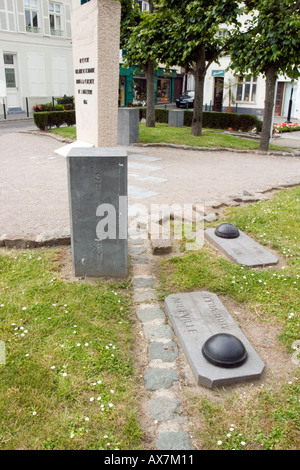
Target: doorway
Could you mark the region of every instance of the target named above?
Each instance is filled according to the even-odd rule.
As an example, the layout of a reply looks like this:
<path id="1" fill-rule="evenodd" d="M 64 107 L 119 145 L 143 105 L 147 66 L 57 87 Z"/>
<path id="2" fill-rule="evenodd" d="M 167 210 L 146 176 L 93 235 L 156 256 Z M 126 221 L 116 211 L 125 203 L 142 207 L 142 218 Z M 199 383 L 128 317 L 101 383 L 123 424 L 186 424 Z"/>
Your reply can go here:
<path id="1" fill-rule="evenodd" d="M 214 80 L 214 92 L 213 107 L 213 111 L 217 111 L 218 112 L 222 111 L 223 95 L 224 82 L 224 78 L 222 77 L 215 77 Z"/>
<path id="2" fill-rule="evenodd" d="M 3 57 L 4 63 L 4 68 L 6 84 L 7 104 L 8 110 L 16 108 L 20 108 L 19 88 L 18 83 L 17 63 L 17 59 L 15 54 L 8 53 L 4 53 Z"/>
<path id="3" fill-rule="evenodd" d="M 285 87 L 285 82 L 278 82 L 277 87 L 277 91 L 276 95 L 275 106 L 274 115 L 277 116 L 282 116 L 283 103 L 284 99 Z"/>

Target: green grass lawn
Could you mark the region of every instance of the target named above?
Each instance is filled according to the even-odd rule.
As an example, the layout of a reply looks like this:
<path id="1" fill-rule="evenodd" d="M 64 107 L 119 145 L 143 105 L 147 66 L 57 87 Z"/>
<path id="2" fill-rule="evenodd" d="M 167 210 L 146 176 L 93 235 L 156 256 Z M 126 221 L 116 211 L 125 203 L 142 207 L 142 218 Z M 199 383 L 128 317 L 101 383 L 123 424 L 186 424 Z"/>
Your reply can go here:
<path id="1" fill-rule="evenodd" d="M 300 359 L 293 347 L 300 339 L 300 188 L 277 192 L 273 200 L 264 201 L 244 207 L 230 208 L 225 218 L 211 225 L 215 226 L 225 221 L 233 223 L 240 229 L 253 236 L 262 244 L 275 250 L 283 261 L 283 265 L 262 269 L 236 265 L 206 245 L 199 251 L 192 253 L 188 251 L 164 261 L 161 267 L 161 299 L 174 292 L 194 291 L 204 289 L 218 294 L 235 303 L 237 310 L 253 312 L 254 317 L 264 328 L 274 324 L 279 329 L 278 344 L 284 345 L 290 357 L 290 362 L 294 358 L 300 365 Z M 215 399 L 191 394 L 189 403 L 199 425 L 194 431 L 205 449 L 298 449 L 300 433 L 300 397 L 299 368 L 297 364 L 289 381 L 275 381 L 265 386 L 249 387 L 244 389 L 244 393 L 233 390 L 216 392 Z M 248 317 L 245 322 L 252 321 Z"/>
<path id="2" fill-rule="evenodd" d="M 58 268 L 60 250 L 15 251 L 2 249 L 0 253 L 0 338 L 5 344 L 6 362 L 0 365 L 0 450 L 23 449 L 29 450 L 71 449 L 78 450 L 139 449 L 141 435 L 137 418 L 136 387 L 132 356 L 133 336 L 130 304 L 131 298 L 131 288 L 125 283 L 100 282 L 93 285 L 84 281 L 68 282 L 61 277 Z"/>
<path id="3" fill-rule="evenodd" d="M 259 142 L 254 140 L 241 138 L 225 134 L 220 129 L 219 131 L 204 129 L 201 137 L 191 136 L 191 127 L 182 127 L 180 128 L 170 127 L 166 124 L 156 123 L 155 128 L 149 128 L 145 126 L 145 123 L 140 123 L 139 142 L 142 143 L 165 143 L 190 146 L 195 147 L 202 147 L 213 148 L 218 147 L 245 150 L 257 150 L 259 146 Z M 70 139 L 76 139 L 76 129 L 75 125 L 70 127 L 64 127 L 50 130 L 54 133 Z M 282 147 L 271 144 L 270 143 L 269 150 L 290 151 Z"/>

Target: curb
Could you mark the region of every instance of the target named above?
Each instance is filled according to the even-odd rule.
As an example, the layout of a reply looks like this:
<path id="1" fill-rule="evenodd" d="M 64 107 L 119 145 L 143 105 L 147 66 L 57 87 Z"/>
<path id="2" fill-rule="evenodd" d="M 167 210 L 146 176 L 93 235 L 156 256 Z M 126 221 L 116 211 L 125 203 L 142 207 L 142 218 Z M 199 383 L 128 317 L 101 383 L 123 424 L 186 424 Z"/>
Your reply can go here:
<path id="1" fill-rule="evenodd" d="M 71 241 L 70 233 L 66 231 L 58 231 L 54 232 L 44 232 L 39 235 L 35 235 L 29 234 L 20 236 L 16 234 L 4 234 L 0 235 L 0 247 L 12 248 L 19 249 L 31 249 L 36 248 L 57 246 L 66 245 L 70 245 Z"/>
<path id="2" fill-rule="evenodd" d="M 219 151 L 239 153 L 252 154 L 266 156 L 300 157 L 300 150 L 296 149 L 291 149 L 291 152 L 269 151 L 265 151 L 241 149 L 236 149 L 224 147 L 215 147 L 211 148 L 207 147 L 199 147 L 195 146 L 195 147 L 190 146 L 173 144 L 163 143 L 135 143 L 131 146 L 138 147 L 157 147 L 177 149 L 182 150 L 201 151 L 214 152 Z"/>

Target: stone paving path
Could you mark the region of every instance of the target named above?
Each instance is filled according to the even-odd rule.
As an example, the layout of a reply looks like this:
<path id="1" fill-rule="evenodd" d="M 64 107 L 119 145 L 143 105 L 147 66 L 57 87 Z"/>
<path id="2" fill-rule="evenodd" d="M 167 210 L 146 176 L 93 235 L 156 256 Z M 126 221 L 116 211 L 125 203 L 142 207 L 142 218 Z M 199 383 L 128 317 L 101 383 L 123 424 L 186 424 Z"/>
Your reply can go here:
<path id="1" fill-rule="evenodd" d="M 152 268 L 150 259 L 151 251 L 148 241 L 148 234 L 145 227 L 129 232 L 129 251 L 133 272 L 134 301 L 137 318 L 141 325 L 147 344 L 147 357 L 148 363 L 144 376 L 144 385 L 150 417 L 155 434 L 154 439 L 157 450 L 193 450 L 194 448 L 191 437 L 189 433 L 187 421 L 183 415 L 179 393 L 179 384 L 180 378 L 177 368 L 178 348 L 173 330 L 169 324 L 165 313 L 158 302 L 155 287 L 155 279 L 152 274 Z"/>

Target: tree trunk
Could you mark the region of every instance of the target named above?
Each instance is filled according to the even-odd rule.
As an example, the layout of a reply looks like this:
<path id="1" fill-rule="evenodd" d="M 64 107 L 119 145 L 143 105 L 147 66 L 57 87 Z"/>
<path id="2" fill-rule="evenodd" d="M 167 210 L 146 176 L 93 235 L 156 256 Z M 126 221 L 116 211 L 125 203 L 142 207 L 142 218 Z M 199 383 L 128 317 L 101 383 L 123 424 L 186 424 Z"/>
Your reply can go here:
<path id="1" fill-rule="evenodd" d="M 259 149 L 263 151 L 268 151 L 270 139 L 272 135 L 272 131 L 271 127 L 273 120 L 274 104 L 276 83 L 277 77 L 276 73 L 276 69 L 274 65 L 270 65 L 266 71 L 265 95 L 264 108 L 264 116 L 262 129 Z"/>
<path id="2" fill-rule="evenodd" d="M 144 72 L 146 77 L 147 89 L 147 97 L 146 118 L 146 127 L 155 127 L 155 61 L 150 61 L 143 66 Z"/>
<path id="3" fill-rule="evenodd" d="M 199 57 L 196 63 L 195 74 L 195 86 L 194 107 L 191 134 L 195 136 L 202 136 L 203 111 L 204 84 L 206 70 L 205 69 L 205 47 L 202 47 L 199 53 Z"/>

